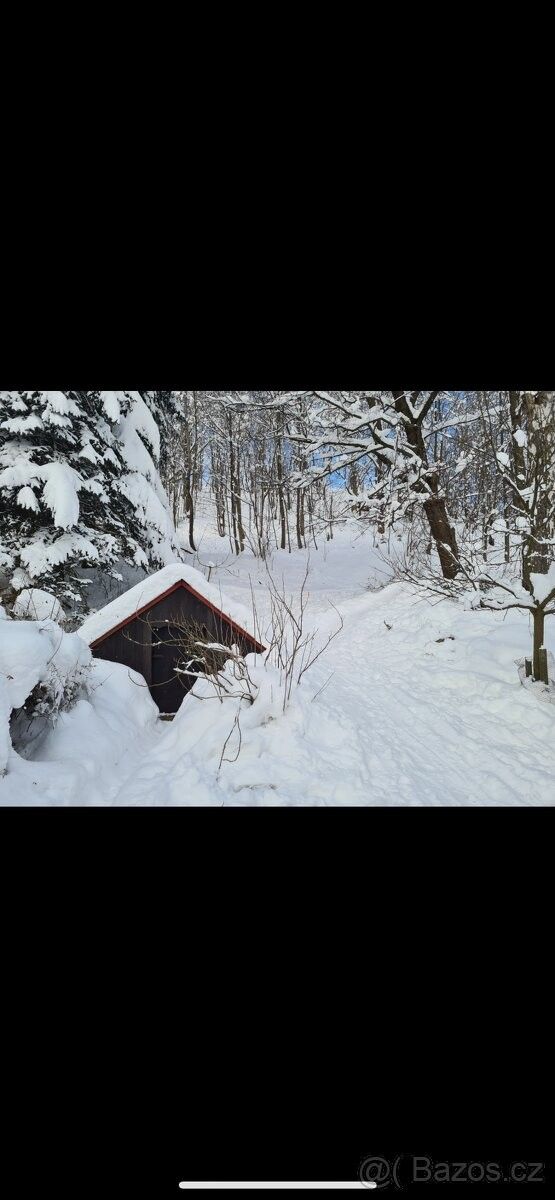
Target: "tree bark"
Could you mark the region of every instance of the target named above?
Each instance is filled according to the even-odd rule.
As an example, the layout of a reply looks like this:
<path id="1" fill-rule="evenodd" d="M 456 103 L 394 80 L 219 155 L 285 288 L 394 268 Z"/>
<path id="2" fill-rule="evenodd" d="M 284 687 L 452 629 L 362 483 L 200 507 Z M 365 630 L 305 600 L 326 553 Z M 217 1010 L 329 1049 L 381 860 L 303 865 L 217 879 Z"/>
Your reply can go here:
<path id="1" fill-rule="evenodd" d="M 284 492 L 283 440 L 283 421 L 278 430 L 278 434 L 276 440 L 276 463 L 277 489 L 280 513 L 281 533 L 281 549 L 285 550 L 287 546 L 288 523 Z"/>
<path id="2" fill-rule="evenodd" d="M 437 497 L 432 497 L 424 503 L 424 507 L 432 535 L 440 561 L 443 577 L 449 580 L 455 579 L 458 573 L 458 549 L 455 532 L 449 520 L 444 499 Z"/>
<path id="3" fill-rule="evenodd" d="M 534 623 L 533 662 L 533 675 L 535 680 L 541 680 L 540 649 L 543 647 L 545 631 L 545 612 L 543 607 L 538 607 L 533 611 Z"/>
<path id="4" fill-rule="evenodd" d="M 444 578 L 451 580 L 456 578 L 459 570 L 458 560 L 459 554 L 455 531 L 448 517 L 446 502 L 440 494 L 438 473 L 435 469 L 432 475 L 415 490 L 432 493 L 424 503 L 424 508 L 430 527 L 432 537 L 435 542 Z M 415 420 L 404 394 L 393 392 L 396 410 L 404 417 L 407 442 L 421 461 L 423 470 L 427 470 L 429 463 L 422 430 L 422 424 L 425 413 L 423 408 L 420 418 Z M 436 396 L 432 395 L 427 402 L 426 411 L 435 403 Z M 416 405 L 419 393 L 413 393 L 413 400 Z"/>
<path id="5" fill-rule="evenodd" d="M 196 552 L 196 547 L 194 539 L 194 519 L 195 517 L 194 502 L 190 481 L 190 476 L 185 479 L 185 498 L 186 512 L 188 515 L 188 526 L 189 544 L 191 549 Z"/>

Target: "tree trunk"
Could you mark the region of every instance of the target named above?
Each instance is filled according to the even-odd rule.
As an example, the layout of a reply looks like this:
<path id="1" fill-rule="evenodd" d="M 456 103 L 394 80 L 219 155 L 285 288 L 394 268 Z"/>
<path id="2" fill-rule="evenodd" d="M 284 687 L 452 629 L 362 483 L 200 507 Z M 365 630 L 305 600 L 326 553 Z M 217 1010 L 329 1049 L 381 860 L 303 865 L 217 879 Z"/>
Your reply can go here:
<path id="1" fill-rule="evenodd" d="M 228 418 L 229 440 L 229 460 L 230 482 L 230 494 L 231 520 L 235 552 L 237 556 L 241 553 L 238 536 L 236 500 L 234 489 L 235 483 L 235 464 L 234 441 L 233 427 L 231 414 L 230 413 Z"/>
<path id="2" fill-rule="evenodd" d="M 242 517 L 242 507 L 240 489 L 240 464 L 234 441 L 235 433 L 231 414 L 229 414 L 228 421 L 229 443 L 230 462 L 229 466 L 230 478 L 232 524 L 236 555 L 243 553 L 245 546 L 245 532 Z"/>
<path id="3" fill-rule="evenodd" d="M 304 492 L 300 487 L 297 492 L 297 519 L 296 523 L 298 548 L 303 549 L 305 545 L 305 522 L 304 505 L 305 499 Z"/>
<path id="4" fill-rule="evenodd" d="M 194 502 L 190 486 L 187 482 L 186 501 L 188 515 L 189 537 L 189 544 L 191 549 L 196 552 L 196 547 L 194 539 Z"/>
<path id="5" fill-rule="evenodd" d="M 424 507 L 429 523 L 432 536 L 435 542 L 444 578 L 451 580 L 455 579 L 458 573 L 458 549 L 455 532 L 449 521 L 445 501 L 439 497 L 433 497 L 425 502 Z"/>
<path id="6" fill-rule="evenodd" d="M 554 435 L 553 400 L 551 394 L 543 392 L 525 394 L 510 392 L 509 397 L 512 433 L 524 425 L 528 436 L 526 449 L 518 444 L 513 436 L 513 457 L 518 488 L 514 497 L 515 506 L 525 519 L 528 528 L 522 539 L 522 582 L 526 591 L 533 592 L 531 577 L 533 573 L 546 574 L 552 557 L 549 543 L 550 533 L 551 503 L 549 493 L 549 480 L 553 467 L 553 445 Z M 532 498 L 527 502 L 521 494 L 526 486 Z"/>
<path id="7" fill-rule="evenodd" d="M 236 478 L 236 485 L 235 500 L 237 519 L 237 526 L 239 541 L 240 552 L 243 553 L 245 548 L 246 535 L 243 523 L 242 510 L 242 505 L 240 489 L 240 480 L 238 475 Z"/>
<path id="8" fill-rule="evenodd" d="M 282 435 L 281 430 L 278 436 L 276 450 L 276 461 L 277 489 L 280 513 L 281 531 L 281 549 L 285 550 L 287 546 L 287 537 L 288 529 L 287 512 L 284 494 L 284 473 L 283 464 Z"/>
<path id="9" fill-rule="evenodd" d="M 542 648 L 545 634 L 545 613 L 542 607 L 533 609 L 533 678 L 538 679 L 542 679 L 542 671 L 541 662 L 539 662 L 539 652 Z"/>
<path id="10" fill-rule="evenodd" d="M 419 490 L 432 492 L 430 498 L 426 500 L 423 507 L 429 522 L 432 537 L 435 542 L 444 578 L 450 580 L 455 579 L 458 573 L 458 559 L 459 555 L 455 531 L 449 521 L 445 499 L 440 495 L 439 476 L 435 469 L 425 485 L 421 484 Z M 422 429 L 423 411 L 419 419 L 415 419 L 403 393 L 394 392 L 396 410 L 404 417 L 407 442 L 420 459 L 424 470 L 428 468 L 428 458 Z"/>

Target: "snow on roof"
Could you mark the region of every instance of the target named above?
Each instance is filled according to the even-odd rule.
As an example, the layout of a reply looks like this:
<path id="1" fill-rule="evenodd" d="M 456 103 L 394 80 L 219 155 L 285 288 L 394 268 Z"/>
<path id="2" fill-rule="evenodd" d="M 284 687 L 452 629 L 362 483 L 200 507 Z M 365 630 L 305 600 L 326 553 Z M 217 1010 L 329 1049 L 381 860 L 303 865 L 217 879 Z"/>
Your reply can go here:
<path id="1" fill-rule="evenodd" d="M 201 572 L 183 563 L 175 563 L 163 568 L 151 576 L 146 578 L 100 610 L 88 617 L 79 630 L 80 636 L 90 645 L 106 635 L 112 630 L 130 620 L 139 612 L 143 611 L 160 597 L 180 583 L 184 583 L 212 606 L 225 615 L 257 641 L 260 641 L 254 631 L 253 614 L 246 607 L 225 597 L 219 588 L 207 582 Z"/>

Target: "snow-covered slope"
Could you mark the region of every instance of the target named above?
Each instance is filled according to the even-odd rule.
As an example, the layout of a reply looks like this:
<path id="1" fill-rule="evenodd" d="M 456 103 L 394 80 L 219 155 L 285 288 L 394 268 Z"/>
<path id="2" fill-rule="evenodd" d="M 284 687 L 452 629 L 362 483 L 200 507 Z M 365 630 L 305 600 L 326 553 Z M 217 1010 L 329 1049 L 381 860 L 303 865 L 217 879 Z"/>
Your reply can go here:
<path id="1" fill-rule="evenodd" d="M 530 650 L 529 615 L 516 611 L 505 614 L 470 610 L 452 601 L 428 602 L 398 582 L 370 591 L 388 577 L 382 548 L 356 528 L 346 528 L 311 557 L 310 596 L 306 619 L 322 642 L 337 625 L 336 604 L 344 620 L 344 630 L 306 676 L 283 715 L 277 672 L 265 669 L 260 658 L 248 661 L 257 693 L 254 704 L 243 707 L 234 696 L 223 703 L 205 696 L 203 683 L 187 696 L 173 724 L 157 721 L 156 709 L 140 677 L 113 664 L 98 662 L 90 699 L 64 715 L 35 761 L 23 764 L 16 787 L 8 775 L 0 784 L 0 801 L 7 803 L 61 803 L 127 805 L 345 805 L 368 806 L 553 805 L 555 801 L 555 709 L 521 686 L 515 661 Z M 200 547 L 200 564 L 213 563 L 211 585 L 235 614 L 253 591 L 261 618 L 267 618 L 270 603 L 263 565 L 248 554 L 233 560 L 207 530 Z M 305 553 L 276 553 L 271 568 L 297 596 L 307 562 Z M 555 617 L 547 620 L 547 645 L 555 652 Z M 242 742 L 240 750 L 236 720 L 238 711 Z"/>
<path id="2" fill-rule="evenodd" d="M 494 614 L 466 612 L 450 601 L 438 605 L 416 604 L 408 588 L 396 584 L 375 595 L 367 594 L 342 606 L 346 625 L 340 637 L 305 679 L 287 713 L 267 719 L 266 700 L 242 717 L 242 748 L 237 760 L 217 769 L 225 738 L 232 731 L 236 708 L 207 719 L 207 703 L 188 696 L 177 719 L 137 767 L 114 800 L 116 804 L 346 805 L 367 806 L 550 805 L 555 803 L 555 706 L 541 704 L 520 685 L 513 657 L 527 646 L 528 629 L 518 613 L 509 623 Z M 333 624 L 331 616 L 319 620 L 320 633 Z M 233 759 L 238 744 L 234 734 L 227 754 Z"/>

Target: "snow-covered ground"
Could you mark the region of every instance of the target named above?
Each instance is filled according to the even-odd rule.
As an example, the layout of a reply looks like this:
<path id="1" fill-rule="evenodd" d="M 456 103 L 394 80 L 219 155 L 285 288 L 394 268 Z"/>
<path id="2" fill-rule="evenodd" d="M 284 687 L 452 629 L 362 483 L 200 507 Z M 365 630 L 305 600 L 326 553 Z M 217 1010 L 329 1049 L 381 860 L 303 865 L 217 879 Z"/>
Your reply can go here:
<path id="1" fill-rule="evenodd" d="M 521 686 L 515 660 L 530 652 L 529 618 L 526 613 L 472 611 L 453 601 L 430 601 L 414 595 L 408 585 L 388 582 L 386 559 L 393 547 L 379 547 L 353 523 L 336 531 L 334 540 L 311 549 L 306 624 L 316 629 L 320 644 L 338 626 L 337 608 L 344 619 L 344 629 L 307 674 L 284 715 L 278 673 L 253 658 L 250 663 L 256 701 L 249 706 L 233 698 L 222 703 L 211 696 L 209 685 L 196 685 L 204 699 L 189 695 L 173 723 L 163 723 L 139 677 L 111 663 L 95 662 L 92 694 L 64 715 L 30 762 L 18 760 L 0 783 L 0 802 L 29 804 L 176 805 L 552 805 L 555 801 L 555 708 Z M 231 600 L 250 607 L 253 593 L 262 629 L 269 624 L 269 595 L 265 567 L 248 552 L 237 561 L 207 523 L 192 561 Z M 274 579 L 297 598 L 306 568 L 306 552 L 276 552 L 270 565 Z M 555 618 L 548 618 L 546 641 L 555 652 Z"/>

